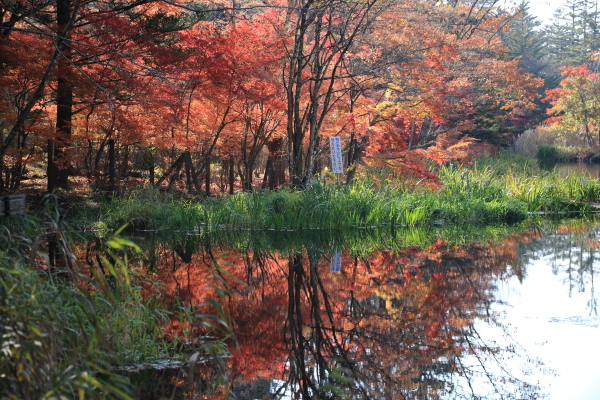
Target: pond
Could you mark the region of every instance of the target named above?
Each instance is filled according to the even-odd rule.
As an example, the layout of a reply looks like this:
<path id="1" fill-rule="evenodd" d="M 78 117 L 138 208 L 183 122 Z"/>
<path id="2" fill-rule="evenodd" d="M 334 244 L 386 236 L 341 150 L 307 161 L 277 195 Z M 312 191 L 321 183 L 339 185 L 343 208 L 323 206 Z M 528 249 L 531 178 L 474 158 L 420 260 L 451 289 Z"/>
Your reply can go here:
<path id="1" fill-rule="evenodd" d="M 203 370 L 207 380 L 223 375 L 236 399 L 382 398 L 389 399 L 593 399 L 600 398 L 598 372 L 600 326 L 595 289 L 595 274 L 600 268 L 600 227 L 594 223 L 575 221 L 531 227 L 450 227 L 380 233 L 372 232 L 295 234 L 239 233 L 216 240 L 189 235 L 171 238 L 167 243 L 146 243 L 144 247 L 154 249 L 145 262 L 165 285 L 160 296 L 178 298 L 201 313 L 216 313 L 207 298 L 223 309 L 222 318 L 231 320 L 236 337 L 227 340 L 230 353 L 220 371 Z M 160 380 L 155 373 L 131 378 L 144 388 L 142 399 L 162 398 L 178 386 L 172 382 L 154 393 L 148 386 Z M 185 328 L 180 321 L 173 320 L 169 335 Z M 184 389 L 171 398 L 187 398 Z"/>
<path id="2" fill-rule="evenodd" d="M 554 166 L 554 170 L 560 174 L 564 176 L 579 175 L 583 174 L 588 175 L 594 178 L 600 178 L 600 164 L 596 163 L 559 163 Z"/>

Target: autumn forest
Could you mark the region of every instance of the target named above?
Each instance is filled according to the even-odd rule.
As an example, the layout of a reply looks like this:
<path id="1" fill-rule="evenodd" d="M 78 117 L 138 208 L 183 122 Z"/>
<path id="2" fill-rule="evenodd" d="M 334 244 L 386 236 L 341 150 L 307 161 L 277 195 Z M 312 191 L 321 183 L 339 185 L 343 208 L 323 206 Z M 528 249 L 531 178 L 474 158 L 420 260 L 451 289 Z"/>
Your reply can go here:
<path id="1" fill-rule="evenodd" d="M 513 339 L 515 325 L 527 324 L 506 320 L 502 287 L 521 287 L 544 267 L 568 289 L 568 298 L 586 295 L 585 317 L 574 314 L 550 322 L 598 328 L 594 278 L 600 233 L 595 216 L 600 207 L 600 178 L 588 173 L 561 173 L 556 164 L 582 167 L 600 163 L 600 9 L 594 0 L 565 0 L 552 19 L 542 22 L 535 14 L 534 0 L 511 4 L 495 0 L 0 0 L 0 399 L 366 399 L 543 398 L 547 387 L 515 373 L 509 364 L 518 359 L 523 371 L 558 376 Z M 535 325 L 536 347 L 549 329 Z M 524 317 L 528 323 L 543 312 L 537 310 Z M 485 336 L 495 328 L 502 339 Z"/>
<path id="2" fill-rule="evenodd" d="M 166 170 L 183 152 L 190 152 L 196 177 L 206 175 L 212 160 L 232 169 L 241 188 L 251 188 L 254 174 L 266 172 L 264 159 L 271 158 L 272 180 L 300 185 L 323 170 L 319 158 L 328 151 L 327 136 L 341 136 L 350 171 L 360 160 L 370 165 L 386 165 L 401 174 L 424 175 L 426 159 L 439 163 L 467 158 L 483 143 L 506 144 L 510 136 L 526 129 L 545 82 L 528 71 L 522 56 L 511 53 L 507 36 L 518 42 L 513 26 L 524 17 L 501 11 L 493 1 L 401 1 L 265 3 L 209 3 L 149 1 L 131 2 L 47 1 L 18 1 L 3 1 L 0 56 L 2 63 L 1 132 L 2 188 L 15 190 L 31 169 L 46 162 L 48 139 L 54 139 L 57 186 L 68 186 L 68 177 L 75 172 L 98 184 L 111 138 L 115 141 L 117 170 L 124 176 L 134 168 L 148 170 L 149 156 Z"/>

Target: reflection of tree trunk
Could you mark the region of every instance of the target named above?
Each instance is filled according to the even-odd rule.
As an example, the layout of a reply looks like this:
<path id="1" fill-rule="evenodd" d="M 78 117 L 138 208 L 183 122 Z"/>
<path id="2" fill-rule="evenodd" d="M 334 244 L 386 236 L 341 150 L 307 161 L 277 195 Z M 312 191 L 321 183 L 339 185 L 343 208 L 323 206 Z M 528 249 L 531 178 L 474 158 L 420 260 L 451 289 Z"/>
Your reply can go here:
<path id="1" fill-rule="evenodd" d="M 318 270 L 318 257 L 309 254 L 309 267 L 305 269 L 303 255 L 299 254 L 289 258 L 288 295 L 288 319 L 287 340 L 291 351 L 290 360 L 289 384 L 293 391 L 297 391 L 301 398 L 329 398 L 323 386 L 327 384 L 339 387 L 341 382 L 331 378 L 334 367 L 343 369 L 349 380 L 353 391 L 357 390 L 361 392 L 358 398 L 368 398 L 365 389 L 356 387 L 358 380 L 354 365 L 349 358 L 342 340 L 342 331 L 335 326 L 334 313 L 326 290 Z"/>
<path id="2" fill-rule="evenodd" d="M 290 258 L 289 264 L 288 291 L 289 300 L 288 307 L 289 340 L 292 353 L 292 360 L 294 364 L 290 372 L 290 379 L 292 386 L 297 386 L 301 392 L 303 398 L 311 398 L 311 392 L 316 393 L 310 377 L 307 373 L 306 356 L 307 350 L 303 330 L 304 324 L 302 312 L 302 290 L 304 278 L 303 258 L 302 254 L 298 254 Z"/>

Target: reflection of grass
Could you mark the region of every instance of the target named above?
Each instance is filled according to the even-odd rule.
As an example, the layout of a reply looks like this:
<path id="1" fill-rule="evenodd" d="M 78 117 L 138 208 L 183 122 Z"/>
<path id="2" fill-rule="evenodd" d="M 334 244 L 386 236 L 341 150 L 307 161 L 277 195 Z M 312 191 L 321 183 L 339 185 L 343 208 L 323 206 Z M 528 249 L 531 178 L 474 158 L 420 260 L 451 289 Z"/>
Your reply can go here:
<path id="1" fill-rule="evenodd" d="M 367 176 L 353 186 L 341 188 L 332 184 L 317 182 L 304 190 L 253 191 L 195 202 L 175 198 L 156 191 L 138 191 L 102 204 L 99 213 L 99 220 L 113 228 L 128 223 L 133 229 L 170 230 L 192 230 L 213 231 L 225 229 L 281 230 L 338 229 L 389 226 L 414 226 L 441 222 L 446 223 L 476 222 L 481 223 L 521 221 L 527 217 L 527 212 L 554 212 L 591 211 L 589 201 L 600 198 L 600 182 L 587 177 L 559 177 L 556 173 L 543 171 L 526 159 L 513 155 L 479 160 L 471 166 L 451 166 L 439 168 L 438 173 L 443 186 L 439 189 L 405 187 L 402 183 L 382 188 Z"/>
<path id="2" fill-rule="evenodd" d="M 469 224 L 428 225 L 413 227 L 400 227 L 393 229 L 312 230 L 308 236 L 305 231 L 222 231 L 200 233 L 196 235 L 183 234 L 175 235 L 158 232 L 154 235 L 139 239 L 144 248 L 160 248 L 165 245 L 171 248 L 184 249 L 190 254 L 196 252 L 202 247 L 225 247 L 233 249 L 252 249 L 258 253 L 266 250 L 288 255 L 293 255 L 308 249 L 315 253 L 329 253 L 340 250 L 349 251 L 356 255 L 365 255 L 382 249 L 395 250 L 416 247 L 428 247 L 441 238 L 450 245 L 462 245 L 474 242 L 492 242 L 500 240 L 510 233 L 523 230 L 532 226 L 532 222 L 526 221 L 521 223 L 508 225 L 504 224 L 477 225 Z"/>

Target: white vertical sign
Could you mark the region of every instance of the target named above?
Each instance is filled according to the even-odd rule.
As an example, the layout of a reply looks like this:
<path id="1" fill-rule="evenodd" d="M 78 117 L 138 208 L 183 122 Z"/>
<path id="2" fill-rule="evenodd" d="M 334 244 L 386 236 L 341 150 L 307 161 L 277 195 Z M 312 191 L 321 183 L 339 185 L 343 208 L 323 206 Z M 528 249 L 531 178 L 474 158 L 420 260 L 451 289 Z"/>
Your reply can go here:
<path id="1" fill-rule="evenodd" d="M 330 272 L 335 273 L 340 272 L 341 270 L 342 260 L 342 256 L 341 252 L 338 252 L 331 256 L 330 271 Z"/>
<path id="2" fill-rule="evenodd" d="M 332 166 L 332 173 L 343 173 L 344 171 L 342 155 L 341 142 L 340 137 L 330 137 L 330 150 Z"/>

